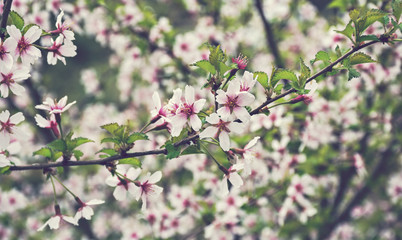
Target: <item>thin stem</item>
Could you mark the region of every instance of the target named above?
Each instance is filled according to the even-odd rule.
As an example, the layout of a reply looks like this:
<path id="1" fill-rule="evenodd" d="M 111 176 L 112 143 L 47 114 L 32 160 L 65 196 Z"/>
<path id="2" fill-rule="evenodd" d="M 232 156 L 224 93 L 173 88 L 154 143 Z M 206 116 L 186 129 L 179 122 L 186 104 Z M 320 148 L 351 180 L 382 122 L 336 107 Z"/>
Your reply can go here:
<path id="1" fill-rule="evenodd" d="M 140 133 L 144 133 L 143 132 L 149 125 L 151 125 L 151 121 L 149 121 L 140 131 Z"/>
<path id="2" fill-rule="evenodd" d="M 58 205 L 56 193 L 55 185 L 53 179 L 53 178 L 50 174 L 50 177 L 52 185 L 53 190 L 54 200 L 55 206 Z"/>
<path id="3" fill-rule="evenodd" d="M 266 108 L 269 109 L 282 105 L 289 104 L 293 104 L 290 102 L 282 102 L 284 103 L 279 103 L 275 105 L 274 105 Z"/>
<path id="4" fill-rule="evenodd" d="M 63 186 L 64 189 L 68 192 L 75 198 L 77 198 L 77 196 L 63 184 L 56 176 L 52 176 L 52 178 L 56 179 L 59 183 L 59 184 Z"/>
<path id="5" fill-rule="evenodd" d="M 218 166 L 221 171 L 225 173 L 226 172 L 222 171 L 222 168 L 224 168 L 215 158 L 209 151 L 205 145 L 201 143 L 200 144 L 207 154 L 208 155 L 211 157 Z"/>

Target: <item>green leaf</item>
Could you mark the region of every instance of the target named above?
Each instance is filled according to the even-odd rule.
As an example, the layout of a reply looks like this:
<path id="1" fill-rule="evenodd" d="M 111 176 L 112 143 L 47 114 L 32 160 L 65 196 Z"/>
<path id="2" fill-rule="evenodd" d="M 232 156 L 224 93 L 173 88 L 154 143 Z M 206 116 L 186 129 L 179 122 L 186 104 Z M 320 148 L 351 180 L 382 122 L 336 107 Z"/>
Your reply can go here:
<path id="1" fill-rule="evenodd" d="M 338 8 L 342 10 L 343 12 L 347 7 L 348 0 L 333 0 L 328 6 L 328 8 Z"/>
<path id="2" fill-rule="evenodd" d="M 12 10 L 9 14 L 9 15 L 11 18 L 13 24 L 20 30 L 22 30 L 24 26 L 24 20 L 17 12 L 13 11 Z"/>
<path id="3" fill-rule="evenodd" d="M 330 64 L 330 57 L 328 53 L 324 51 L 320 51 L 315 55 L 315 59 L 311 60 L 310 63 L 313 64 L 317 61 L 323 61 L 326 66 Z"/>
<path id="4" fill-rule="evenodd" d="M 269 87 L 268 82 L 268 75 L 264 72 L 258 71 L 260 72 L 254 72 L 253 77 L 254 79 L 257 78 L 257 80 L 266 90 Z"/>
<path id="5" fill-rule="evenodd" d="M 101 128 L 107 131 L 111 134 L 114 135 L 114 133 L 119 127 L 120 126 L 116 123 L 111 123 L 109 124 L 108 124 L 101 126 Z"/>
<path id="6" fill-rule="evenodd" d="M 190 65 L 191 66 L 196 66 L 200 68 L 209 73 L 214 74 L 216 73 L 215 67 L 208 61 L 206 60 L 202 60 L 200 61 L 199 61 L 195 63 Z"/>
<path id="7" fill-rule="evenodd" d="M 36 155 L 38 155 L 51 159 L 52 155 L 52 153 L 51 149 L 50 149 L 46 147 L 45 147 L 43 148 L 42 148 L 34 152 L 33 153 L 34 157 Z"/>
<path id="8" fill-rule="evenodd" d="M 203 153 L 200 149 L 199 146 L 195 145 L 190 145 L 190 146 L 183 150 L 180 155 L 198 154 Z"/>
<path id="9" fill-rule="evenodd" d="M 356 53 L 350 57 L 350 65 L 354 65 L 359 64 L 366 63 L 377 62 L 374 60 L 368 55 L 364 53 L 360 52 L 359 52 L 357 53 Z"/>
<path id="10" fill-rule="evenodd" d="M 141 168 L 141 162 L 138 158 L 132 157 L 130 158 L 126 158 L 119 160 L 119 164 L 127 164 L 137 167 Z"/>
<path id="11" fill-rule="evenodd" d="M 305 64 L 302 58 L 300 58 L 300 67 L 301 73 L 299 79 L 299 84 L 300 86 L 304 86 L 305 84 L 306 79 L 310 77 L 311 73 L 311 71 Z"/>
<path id="12" fill-rule="evenodd" d="M 67 150 L 67 147 L 65 141 L 61 139 L 58 139 L 46 145 L 55 150 L 57 150 L 63 152 Z"/>
<path id="13" fill-rule="evenodd" d="M 123 126 L 119 126 L 113 133 L 113 135 L 117 137 L 117 139 L 121 140 L 122 141 L 126 140 L 125 139 L 126 129 L 127 126 L 125 125 L 121 125 Z"/>
<path id="14" fill-rule="evenodd" d="M 349 68 L 348 81 L 349 81 L 353 78 L 355 78 L 360 77 L 360 73 L 355 69 L 351 68 Z"/>
<path id="15" fill-rule="evenodd" d="M 167 152 L 167 159 L 171 159 L 176 158 L 180 155 L 180 147 L 176 147 L 171 143 L 173 142 L 169 141 L 165 143 L 165 145 Z"/>
<path id="16" fill-rule="evenodd" d="M 90 142 L 95 142 L 92 140 L 87 138 L 81 137 L 77 137 L 79 138 L 75 138 L 74 140 L 76 143 L 75 142 L 75 147 L 77 147 L 83 144 Z"/>
<path id="17" fill-rule="evenodd" d="M 271 80 L 272 81 L 276 81 L 276 82 L 282 79 L 286 79 L 291 81 L 292 82 L 296 82 L 298 81 L 297 77 L 295 73 L 289 70 L 285 69 L 280 69 L 276 70 Z"/>
<path id="18" fill-rule="evenodd" d="M 104 137 L 101 141 L 101 143 L 110 142 L 117 144 L 119 144 L 122 142 L 114 138 L 108 137 L 105 138 Z"/>
<path id="19" fill-rule="evenodd" d="M 132 134 L 128 137 L 127 142 L 128 143 L 132 143 L 138 140 L 149 140 L 149 139 L 147 135 L 143 133 L 136 132 Z"/>
<path id="20" fill-rule="evenodd" d="M 400 0 L 393 0 L 392 3 L 393 15 L 395 16 L 396 22 L 400 22 L 399 21 L 402 11 L 402 1 Z"/>
<path id="21" fill-rule="evenodd" d="M 113 149 L 109 148 L 104 148 L 97 152 L 98 153 L 104 153 L 108 155 L 107 157 L 112 156 L 114 156 L 118 154 L 118 152 Z"/>
<path id="22" fill-rule="evenodd" d="M 274 92 L 278 95 L 280 94 L 284 86 L 283 84 L 279 84 L 274 88 Z"/>
<path id="23" fill-rule="evenodd" d="M 355 42 L 353 38 L 354 32 L 354 28 L 352 26 L 352 21 L 349 21 L 349 22 L 346 26 L 344 30 L 341 31 L 335 30 L 335 32 L 342 34 L 349 38 L 353 43 Z"/>
<path id="24" fill-rule="evenodd" d="M 83 155 L 83 152 L 79 150 L 74 150 L 73 153 L 74 156 L 77 160 L 78 162 Z"/>
<path id="25" fill-rule="evenodd" d="M 358 30 L 360 30 L 362 32 L 375 22 L 380 20 L 384 18 L 383 17 L 387 15 L 387 13 L 379 9 L 370 9 L 367 13 L 367 18 L 364 19 L 364 23 L 362 28 Z"/>
<path id="26" fill-rule="evenodd" d="M 377 41 L 379 40 L 377 36 L 373 35 L 363 35 L 358 39 L 362 42 L 367 41 Z"/>
<path id="27" fill-rule="evenodd" d="M 350 11 L 349 14 L 350 17 L 352 21 L 356 23 L 358 18 L 360 14 L 360 11 L 358 9 L 354 9 Z"/>
<path id="28" fill-rule="evenodd" d="M 0 175 L 7 175 L 11 173 L 10 169 L 9 171 L 10 167 L 11 166 L 4 166 L 6 167 L 1 167 L 0 170 Z"/>

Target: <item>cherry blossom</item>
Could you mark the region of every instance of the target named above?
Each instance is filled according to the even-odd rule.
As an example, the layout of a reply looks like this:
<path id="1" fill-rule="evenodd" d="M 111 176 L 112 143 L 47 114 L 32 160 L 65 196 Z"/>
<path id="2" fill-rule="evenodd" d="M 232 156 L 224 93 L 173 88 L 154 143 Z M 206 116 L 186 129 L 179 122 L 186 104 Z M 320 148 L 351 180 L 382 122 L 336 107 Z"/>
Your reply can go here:
<path id="1" fill-rule="evenodd" d="M 238 69 L 245 69 L 247 65 L 248 61 L 246 56 L 244 56 L 241 54 L 236 58 L 232 58 L 232 62 L 236 64 L 237 64 Z"/>
<path id="2" fill-rule="evenodd" d="M 309 105 L 313 100 L 313 95 L 315 92 L 318 86 L 317 82 L 314 80 L 309 82 L 305 85 L 305 89 L 309 90 L 309 92 L 308 94 L 304 94 L 300 95 L 295 98 L 294 98 L 289 102 L 293 103 L 296 103 L 302 101 L 307 105 Z"/>
<path id="3" fill-rule="evenodd" d="M 63 36 L 58 36 L 55 41 L 51 40 L 52 44 L 52 46 L 48 48 L 47 62 L 51 65 L 55 65 L 58 59 L 59 60 L 66 66 L 66 62 L 64 57 L 73 57 L 76 55 L 76 51 L 77 47 L 70 42 L 66 41 L 63 45 Z"/>
<path id="4" fill-rule="evenodd" d="M 165 108 L 162 106 L 160 98 L 158 92 L 154 92 L 153 96 L 152 94 L 153 105 L 154 103 L 154 108 L 155 109 L 151 110 L 152 120 L 150 121 L 154 122 L 161 117 L 165 117 L 167 116 L 167 112 Z"/>
<path id="5" fill-rule="evenodd" d="M 64 37 L 64 39 L 70 42 L 75 39 L 73 31 L 69 30 L 70 28 L 71 27 L 67 26 L 66 22 L 63 22 L 62 24 L 62 19 L 64 15 L 64 11 L 62 9 L 57 18 L 55 26 L 58 29 L 51 31 L 51 33 L 60 34 Z"/>
<path id="6" fill-rule="evenodd" d="M 133 192 L 133 196 L 135 197 L 137 201 L 141 198 L 142 200 L 142 211 L 144 211 L 147 207 L 147 201 L 156 199 L 163 190 L 163 188 L 156 185 L 154 184 L 161 180 L 162 175 L 162 171 L 158 171 L 152 174 L 152 175 L 148 172 L 146 176 L 141 179 L 138 183 L 136 187 Z"/>
<path id="7" fill-rule="evenodd" d="M 94 213 L 93 209 L 90 206 L 102 204 L 105 202 L 102 200 L 95 199 L 91 200 L 90 201 L 85 203 L 80 200 L 79 198 L 76 198 L 76 200 L 80 205 L 80 207 L 77 212 L 74 218 L 77 223 L 80 218 L 86 218 L 84 219 L 90 220 Z"/>
<path id="8" fill-rule="evenodd" d="M 51 129 L 53 133 L 54 133 L 56 137 L 60 136 L 60 133 L 58 128 L 58 124 L 57 124 L 55 115 L 53 114 L 50 115 L 50 119 L 48 120 L 43 117 L 39 114 L 36 114 L 35 119 L 38 126 L 42 128 L 47 128 Z"/>
<path id="9" fill-rule="evenodd" d="M 21 131 L 15 126 L 26 119 L 25 118 L 21 112 L 19 112 L 15 114 L 10 117 L 10 114 L 8 110 L 7 110 L 0 112 L 0 149 L 4 149 L 5 148 L 9 145 L 12 133 L 13 134 L 19 135 L 23 135 Z"/>
<path id="10" fill-rule="evenodd" d="M 353 163 L 356 169 L 357 173 L 360 179 L 367 175 L 367 170 L 366 170 L 364 161 L 361 155 L 357 153 L 353 155 Z"/>
<path id="11" fill-rule="evenodd" d="M 176 115 L 170 120 L 175 124 L 172 124 L 172 129 L 171 133 L 173 137 L 179 136 L 185 124 L 189 121 L 189 125 L 191 126 L 193 130 L 198 131 L 201 127 L 202 124 L 200 119 L 197 114 L 201 111 L 206 101 L 205 99 L 200 99 L 195 101 L 194 87 L 186 85 L 185 90 L 185 102 L 180 105 L 176 112 Z"/>
<path id="12" fill-rule="evenodd" d="M 69 109 L 72 105 L 76 103 L 76 101 L 73 102 L 66 105 L 67 101 L 67 96 L 66 96 L 62 98 L 57 102 L 56 100 L 52 100 L 51 98 L 47 97 L 44 103 L 43 101 L 43 104 L 35 106 L 36 109 L 39 109 L 49 111 L 50 114 L 60 114 L 63 112 L 64 112 Z"/>
<path id="13" fill-rule="evenodd" d="M 224 119 L 226 118 L 221 118 L 215 113 L 214 113 L 207 117 L 206 116 L 206 121 L 212 125 L 210 126 L 209 126 L 200 133 L 200 138 L 212 138 L 219 139 L 219 141 L 221 148 L 225 151 L 229 151 L 230 147 L 230 141 L 229 134 L 230 132 L 241 133 L 243 132 L 244 128 L 243 124 L 231 121 L 228 121 Z"/>
<path id="14" fill-rule="evenodd" d="M 74 225 L 78 226 L 78 224 L 76 220 L 73 217 L 62 215 L 60 209 L 57 204 L 56 209 L 56 214 L 47 221 L 46 221 L 44 225 L 37 229 L 37 231 L 43 231 L 46 226 L 49 226 L 50 229 L 58 229 L 60 225 L 60 221 L 63 220 Z"/>
<path id="15" fill-rule="evenodd" d="M 244 174 L 247 176 L 251 174 L 251 165 L 256 154 L 254 150 L 251 149 L 257 144 L 257 143 L 260 138 L 261 137 L 254 137 L 243 149 L 239 149 L 237 148 L 232 150 L 236 153 L 241 154 L 243 158 L 244 170 Z"/>
<path id="16" fill-rule="evenodd" d="M 0 67 L 0 90 L 1 96 L 6 99 L 9 95 L 9 90 L 11 90 L 14 94 L 18 96 L 22 95 L 25 91 L 25 88 L 19 84 L 17 83 L 20 82 L 26 79 L 31 76 L 29 73 L 29 68 L 23 66 L 19 68 L 18 69 L 16 64 L 12 65 L 9 69 L 6 64 L 1 64 Z"/>
<path id="17" fill-rule="evenodd" d="M 227 196 L 225 195 L 229 194 L 228 181 L 232 184 L 233 188 L 238 188 L 242 186 L 243 185 L 243 181 L 241 177 L 237 172 L 238 171 L 243 169 L 244 168 L 244 164 L 240 163 L 238 164 L 232 165 L 230 168 L 225 171 L 225 174 L 220 184 L 220 189 L 222 196 Z"/>
<path id="18" fill-rule="evenodd" d="M 223 106 L 216 111 L 222 117 L 226 119 L 233 115 L 234 115 L 243 122 L 247 122 L 250 118 L 250 114 L 245 107 L 251 104 L 255 99 L 254 95 L 248 92 L 244 91 L 240 92 L 240 81 L 231 81 L 226 92 L 221 89 L 217 90 L 217 94 L 216 101 Z"/>
<path id="19" fill-rule="evenodd" d="M 16 50 L 17 44 L 17 43 L 14 39 L 10 38 L 7 38 L 5 41 L 1 40 L 0 45 L 0 66 L 4 65 L 5 68 L 11 68 L 14 62 L 13 56 L 12 55 L 15 48 Z"/>
<path id="20" fill-rule="evenodd" d="M 133 180 L 137 178 L 141 172 L 141 169 L 137 168 L 130 168 L 123 174 L 125 178 L 120 177 L 117 173 L 115 176 L 109 176 L 106 180 L 106 184 L 115 188 L 113 195 L 117 201 L 123 201 L 125 200 L 127 196 L 127 192 L 134 196 L 136 196 L 136 187 L 134 183 L 128 180 L 128 179 Z M 122 167 L 118 167 L 116 172 L 119 172 L 124 171 Z"/>
<path id="21" fill-rule="evenodd" d="M 38 26 L 34 26 L 30 27 L 28 31 L 23 36 L 20 31 L 13 25 L 6 27 L 6 29 L 10 36 L 17 44 L 13 43 L 16 47 L 13 52 L 14 56 L 20 57 L 23 64 L 32 64 L 36 60 L 42 56 L 40 50 L 32 44 L 37 41 L 40 37 L 42 33 L 42 31 Z"/>
<path id="22" fill-rule="evenodd" d="M 245 71 L 242 77 L 242 78 L 234 80 L 236 81 L 240 81 L 240 91 L 243 92 L 243 91 L 247 92 L 251 90 L 254 86 L 258 79 L 253 77 L 253 73 L 246 71 Z"/>

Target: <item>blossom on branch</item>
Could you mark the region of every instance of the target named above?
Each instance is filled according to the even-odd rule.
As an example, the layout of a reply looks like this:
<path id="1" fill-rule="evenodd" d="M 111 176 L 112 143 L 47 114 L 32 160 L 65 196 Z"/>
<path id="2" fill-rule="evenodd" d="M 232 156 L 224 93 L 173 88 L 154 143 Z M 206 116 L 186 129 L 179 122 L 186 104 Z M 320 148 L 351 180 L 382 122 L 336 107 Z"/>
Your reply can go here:
<path id="1" fill-rule="evenodd" d="M 4 67 L 11 68 L 14 62 L 14 60 L 12 54 L 14 50 L 17 46 L 17 42 L 11 38 L 7 38 L 5 41 L 1 40 L 0 41 L 0 66 L 3 66 L 4 64 Z"/>
<path id="2" fill-rule="evenodd" d="M 25 91 L 25 88 L 19 84 L 17 83 L 20 82 L 26 79 L 32 75 L 29 74 L 29 70 L 28 68 L 23 66 L 19 68 L 18 69 L 16 64 L 12 65 L 9 67 L 5 64 L 1 64 L 0 67 L 0 90 L 1 96 L 6 99 L 9 95 L 9 90 L 11 90 L 14 94 L 18 96 L 22 95 Z"/>
<path id="3" fill-rule="evenodd" d="M 77 223 L 80 218 L 86 218 L 84 219 L 90 220 L 94 213 L 93 209 L 90 206 L 102 204 L 105 202 L 102 200 L 95 199 L 91 200 L 90 201 L 85 203 L 80 200 L 79 198 L 76 198 L 76 200 L 80 205 L 80 207 L 77 212 L 74 218 Z"/>
<path id="4" fill-rule="evenodd" d="M 62 22 L 62 19 L 64 15 L 64 11 L 62 10 L 58 16 L 55 25 L 57 29 L 50 32 L 51 33 L 57 34 L 61 34 L 64 38 L 66 40 L 70 42 L 75 39 L 73 31 L 69 30 L 71 28 L 65 23 L 67 22 Z"/>
<path id="5" fill-rule="evenodd" d="M 216 101 L 223 106 L 216 111 L 223 118 L 227 119 L 231 116 L 235 116 L 243 122 L 247 122 L 250 118 L 250 114 L 245 107 L 251 104 L 255 99 L 254 95 L 248 92 L 240 91 L 240 81 L 231 81 L 226 92 L 220 89 L 217 92 Z"/>
<path id="6" fill-rule="evenodd" d="M 133 196 L 135 197 L 137 201 L 141 198 L 142 200 L 142 211 L 144 211 L 147 207 L 147 201 L 156 199 L 160 194 L 163 190 L 163 188 L 156 185 L 154 184 L 158 182 L 159 182 L 162 176 L 162 171 L 158 171 L 152 174 L 152 175 L 149 173 L 138 182 L 133 192 Z"/>
<path id="7" fill-rule="evenodd" d="M 60 221 L 63 220 L 74 225 L 78 226 L 78 224 L 76 220 L 73 217 L 62 215 L 60 209 L 59 205 L 56 205 L 55 208 L 56 214 L 47 221 L 46 222 L 44 225 L 37 229 L 39 230 L 36 231 L 43 231 L 46 226 L 49 226 L 50 229 L 58 229 L 60 225 Z"/>
<path id="8" fill-rule="evenodd" d="M 19 112 L 15 114 L 10 117 L 10 111 L 6 110 L 0 113 L 0 149 L 2 149 L 6 148 L 9 144 L 11 139 L 11 135 L 14 134 L 19 135 L 23 135 L 23 133 L 15 126 L 26 119 L 25 118 L 21 112 Z"/>
<path id="9" fill-rule="evenodd" d="M 30 27 L 28 31 L 23 36 L 18 28 L 14 25 L 10 25 L 12 26 L 7 26 L 7 31 L 12 39 L 17 43 L 12 44 L 16 46 L 13 53 L 15 57 L 20 57 L 24 65 L 31 64 L 36 60 L 42 56 L 40 50 L 32 44 L 40 38 L 42 31 L 38 26 L 34 26 Z"/>
<path id="10" fill-rule="evenodd" d="M 172 126 L 171 134 L 175 137 L 179 136 L 186 123 L 189 121 L 189 124 L 194 131 L 198 131 L 201 127 L 202 123 L 200 119 L 197 114 L 201 111 L 206 101 L 205 99 L 200 99 L 195 102 L 195 93 L 193 87 L 187 85 L 185 88 L 185 102 L 180 104 L 180 105 L 176 112 L 175 116 L 171 118 Z"/>
<path id="11" fill-rule="evenodd" d="M 48 120 L 41 116 L 42 115 L 36 114 L 35 119 L 38 126 L 42 128 L 47 128 L 51 129 L 55 136 L 58 137 L 60 136 L 60 133 L 58 128 L 58 124 L 57 124 L 55 115 L 53 114 L 50 115 L 50 119 Z"/>
<path id="12" fill-rule="evenodd" d="M 120 175 L 116 174 L 113 176 L 109 176 L 106 180 L 106 184 L 115 188 L 113 195 L 117 201 L 123 201 L 125 200 L 127 196 L 127 192 L 134 196 L 135 196 L 136 187 L 134 183 L 130 181 L 136 179 L 139 175 L 141 173 L 141 169 L 137 168 L 132 168 L 132 167 L 128 169 L 124 175 L 124 178 L 119 176 Z M 118 167 L 117 172 L 123 171 L 123 169 Z"/>
<path id="13" fill-rule="evenodd" d="M 53 65 L 57 64 L 57 60 L 60 60 L 66 66 L 66 62 L 64 57 L 72 57 L 76 56 L 76 51 L 77 47 L 71 42 L 65 41 L 63 45 L 63 40 L 62 36 L 58 36 L 54 42 L 51 38 L 52 46 L 47 49 L 49 51 L 47 56 L 47 60 L 48 64 Z"/>
<path id="14" fill-rule="evenodd" d="M 200 133 L 200 138 L 212 138 L 219 139 L 219 141 L 221 148 L 225 151 L 229 151 L 230 147 L 230 142 L 229 133 L 233 131 L 234 132 L 239 134 L 243 132 L 244 128 L 243 124 L 232 121 L 229 121 L 225 118 L 219 117 L 218 114 L 214 113 L 207 117 L 206 116 L 206 121 L 212 125 L 210 126 L 209 126 Z"/>
<path id="15" fill-rule="evenodd" d="M 76 101 L 75 101 L 71 103 L 67 104 L 67 96 L 65 96 L 57 102 L 56 100 L 52 100 L 51 98 L 47 97 L 44 103 L 43 101 L 43 104 L 35 106 L 36 109 L 40 109 L 42 110 L 49 111 L 50 114 L 60 114 L 63 112 L 64 112 L 69 109 L 72 105 L 76 103 Z"/>

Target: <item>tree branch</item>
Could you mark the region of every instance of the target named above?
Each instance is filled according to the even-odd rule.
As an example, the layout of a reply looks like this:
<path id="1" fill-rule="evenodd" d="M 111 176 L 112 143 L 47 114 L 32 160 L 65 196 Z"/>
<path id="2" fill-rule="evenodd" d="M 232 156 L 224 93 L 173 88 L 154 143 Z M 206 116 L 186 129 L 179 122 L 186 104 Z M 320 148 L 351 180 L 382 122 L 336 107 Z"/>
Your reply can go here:
<path id="1" fill-rule="evenodd" d="M 13 0 L 5 0 L 5 3 L 3 9 L 3 15 L 1 20 L 0 27 L 1 29 L 5 29 L 7 25 L 8 16 L 10 12 Z M 5 37 L 5 32 L 1 32 L 0 35 L 0 37 L 3 41 Z"/>
<path id="2" fill-rule="evenodd" d="M 258 12 L 263 23 L 266 36 L 267 44 L 269 47 L 274 57 L 276 66 L 283 69 L 284 65 L 284 64 L 278 48 L 276 40 L 275 40 L 273 31 L 271 25 L 267 19 L 263 10 L 262 4 L 262 0 L 256 0 L 255 3 Z"/>
<path id="3" fill-rule="evenodd" d="M 145 151 L 141 152 L 129 153 L 124 156 L 118 155 L 107 158 L 95 160 L 83 161 L 67 161 L 51 163 L 41 164 L 36 164 L 21 166 L 12 166 L 8 169 L 11 171 L 32 170 L 38 170 L 50 168 L 64 166 L 62 167 L 71 166 L 94 165 L 105 165 L 116 160 L 132 157 L 137 157 L 141 156 L 152 155 L 167 154 L 167 149 L 161 149 L 159 150 L 155 150 Z M 380 41 L 372 41 L 352 49 L 347 53 L 323 69 L 307 79 L 306 83 L 310 82 L 317 77 L 328 72 L 337 64 L 348 57 L 352 54 L 358 51 L 363 48 L 367 47 Z M 291 89 L 271 99 L 269 99 L 263 103 L 258 107 L 250 112 L 250 116 L 251 115 L 259 114 L 261 109 L 267 105 L 291 93 L 296 92 L 296 89 Z M 198 138 L 199 134 L 195 134 L 174 144 L 175 147 L 183 145 L 188 143 Z"/>

